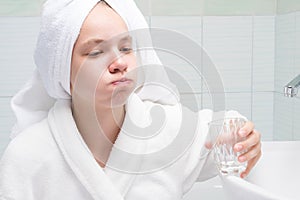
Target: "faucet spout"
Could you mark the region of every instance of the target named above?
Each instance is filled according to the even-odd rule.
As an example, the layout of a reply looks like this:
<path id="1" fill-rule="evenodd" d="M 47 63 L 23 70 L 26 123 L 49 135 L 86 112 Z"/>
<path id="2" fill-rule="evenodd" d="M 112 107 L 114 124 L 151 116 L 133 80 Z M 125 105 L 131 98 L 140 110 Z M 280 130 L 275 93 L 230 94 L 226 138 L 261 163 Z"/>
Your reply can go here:
<path id="1" fill-rule="evenodd" d="M 300 74 L 297 76 L 284 87 L 284 95 L 287 97 L 295 97 L 297 94 L 298 88 L 300 85 Z"/>

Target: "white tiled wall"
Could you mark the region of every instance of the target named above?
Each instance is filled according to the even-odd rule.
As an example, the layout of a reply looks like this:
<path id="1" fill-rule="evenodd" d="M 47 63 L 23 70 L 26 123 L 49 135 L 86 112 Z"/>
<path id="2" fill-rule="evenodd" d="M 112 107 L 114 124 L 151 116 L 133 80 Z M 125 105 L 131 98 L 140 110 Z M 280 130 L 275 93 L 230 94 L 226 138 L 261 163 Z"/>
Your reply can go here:
<path id="1" fill-rule="evenodd" d="M 299 124 L 300 120 L 299 114 L 300 108 L 300 99 L 299 97 L 294 99 L 294 106 L 293 119 L 294 117 L 293 122 L 293 134 L 294 140 L 300 140 L 300 122 Z"/>
<path id="2" fill-rule="evenodd" d="M 300 10 L 300 5 L 299 0 L 277 0 L 277 13 L 280 14 L 288 13 L 292 12 L 296 12 Z"/>
<path id="3" fill-rule="evenodd" d="M 253 44 L 252 35 L 252 17 L 248 16 L 236 17 L 223 17 L 203 16 L 203 47 L 206 49 L 212 60 L 222 77 L 224 86 L 226 92 L 251 92 L 251 76 L 252 42 Z"/>
<path id="4" fill-rule="evenodd" d="M 35 44 L 37 37 L 39 25 L 39 17 L 0 17 L 0 42 L 1 46 L 0 51 L 0 118 L 0 156 L 2 153 L 4 148 L 7 144 L 9 140 L 9 134 L 15 119 L 10 107 L 10 98 L 18 91 L 31 75 L 35 66 L 32 58 Z"/>
<path id="5" fill-rule="evenodd" d="M 273 101 L 274 81 L 275 27 L 275 16 L 202 16 L 150 16 L 151 27 L 157 27 L 170 29 L 184 33 L 187 37 L 191 37 L 205 49 L 221 76 L 224 86 L 226 94 L 226 109 L 234 109 L 239 111 L 249 119 L 257 120 L 257 128 L 262 132 L 264 140 L 271 140 L 273 136 Z M 198 105 L 193 105 L 192 100 L 194 96 L 196 96 L 202 108 L 212 108 L 211 98 L 204 81 L 202 87 L 200 87 L 201 81 L 189 70 L 190 66 L 178 59 L 169 57 L 159 52 L 159 54 L 164 64 L 169 64 L 183 74 L 188 77 L 193 87 L 197 89 L 192 94 L 186 90 L 181 90 L 182 94 L 182 99 L 185 100 L 191 109 L 195 110 Z M 205 69 L 205 65 L 201 66 Z M 173 41 L 177 46 L 176 41 Z"/>
<path id="6" fill-rule="evenodd" d="M 275 68 L 275 91 L 279 92 L 283 92 L 283 86 L 289 82 L 295 76 L 294 69 L 295 59 L 296 37 L 295 26 L 296 22 L 295 13 L 280 15 L 276 16 L 276 45 Z"/>
<path id="7" fill-rule="evenodd" d="M 227 110 L 235 110 L 239 111 L 242 115 L 246 116 L 247 118 L 251 120 L 251 111 L 252 113 L 251 104 L 251 93 L 249 92 L 238 92 L 236 93 L 225 93 L 225 105 Z M 212 99 L 210 94 L 204 92 L 202 100 L 203 102 L 203 108 L 206 108 L 213 109 L 212 104 Z"/>
<path id="8" fill-rule="evenodd" d="M 274 35 L 275 27 L 275 23 L 274 16 L 255 16 L 253 19 L 253 56 L 252 60 L 253 66 L 253 75 L 252 88 L 254 92 L 274 91 L 274 74 L 275 52 L 275 33 Z"/>
<path id="9" fill-rule="evenodd" d="M 274 98 L 274 92 L 255 92 L 254 91 L 252 99 L 253 97 L 252 115 L 253 115 L 252 119 L 255 123 L 255 127 L 256 129 L 261 131 L 262 137 L 265 140 L 273 140 L 273 135 L 274 109 L 274 104 L 273 106 Z"/>
<path id="10" fill-rule="evenodd" d="M 275 88 L 274 117 L 274 139 L 279 140 L 299 140 L 300 138 L 299 124 L 300 120 L 300 98 L 289 98 L 283 97 L 283 87 L 290 81 L 300 73 L 300 12 L 292 12 L 285 14 L 281 14 L 276 17 L 276 52 L 275 75 Z"/>
<path id="11" fill-rule="evenodd" d="M 0 3 L 0 15 L 3 16 L 36 16 L 40 14 L 40 10 L 42 3 L 46 0 L 29 0 L 31 1 L 25 0 L 17 0 L 13 1 L 9 0 L 1 0 Z"/>
<path id="12" fill-rule="evenodd" d="M 168 29 L 172 31 L 176 31 L 182 33 L 193 40 L 199 44 L 201 44 L 202 38 L 202 17 L 198 16 L 152 16 L 151 19 L 151 27 L 156 28 L 154 27 L 159 28 Z"/>
<path id="13" fill-rule="evenodd" d="M 23 84 L 30 76 L 35 65 L 33 59 L 34 46 L 37 38 L 39 25 L 39 17 L 0 17 L 0 25 L 1 29 L 0 34 L 1 45 L 0 52 L 1 59 L 0 78 L 1 82 L 0 87 L 0 96 L 11 96 L 17 92 Z"/>
<path id="14" fill-rule="evenodd" d="M 182 34 L 182 36 L 186 37 L 191 41 L 189 42 L 197 44 L 200 46 L 202 42 L 202 18 L 197 16 L 151 16 L 151 28 L 163 29 L 165 30 L 167 37 L 163 38 L 159 38 L 156 43 L 159 46 L 156 46 L 158 55 L 165 66 L 170 68 L 175 71 L 192 87 L 190 88 L 184 87 L 180 87 L 179 91 L 183 93 L 201 93 L 201 85 L 202 87 L 200 72 L 201 74 L 201 66 L 193 66 L 182 57 L 180 57 L 185 55 L 178 55 L 172 52 L 175 50 L 178 50 L 178 48 L 184 49 L 189 49 L 189 44 L 183 41 L 178 40 L 174 37 L 172 37 L 173 33 L 175 35 Z M 169 42 L 168 49 L 162 49 L 159 44 L 167 41 L 168 44 Z M 198 54 L 201 58 L 201 52 L 193 52 L 193 49 L 186 51 L 189 55 Z M 174 80 L 174 83 L 183 82 L 178 80 Z"/>
<path id="15" fill-rule="evenodd" d="M 135 0 L 145 15 L 158 15 L 171 16 L 181 15 L 215 16 L 238 16 L 249 15 L 247 16 L 256 15 L 260 15 L 264 16 L 276 14 L 276 0 L 244 0 L 240 1 L 234 0 L 188 0 L 184 1 L 180 0 Z"/>
<path id="16" fill-rule="evenodd" d="M 277 140 L 291 140 L 293 137 L 293 121 L 294 103 L 294 99 L 291 99 L 284 97 L 282 93 L 278 93 L 276 92 L 274 96 L 274 102 L 275 106 L 274 107 L 274 139 Z"/>

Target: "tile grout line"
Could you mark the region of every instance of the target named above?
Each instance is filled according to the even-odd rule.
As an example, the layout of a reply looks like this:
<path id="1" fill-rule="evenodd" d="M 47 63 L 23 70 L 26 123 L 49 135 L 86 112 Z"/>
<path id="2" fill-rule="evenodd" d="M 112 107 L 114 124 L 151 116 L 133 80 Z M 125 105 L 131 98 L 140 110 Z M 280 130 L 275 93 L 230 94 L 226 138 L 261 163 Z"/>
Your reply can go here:
<path id="1" fill-rule="evenodd" d="M 296 31 L 297 25 L 297 16 L 295 11 L 294 22 L 294 31 L 295 35 L 294 38 L 295 41 L 294 45 L 295 43 L 293 58 L 293 75 L 294 73 L 296 77 L 297 76 L 296 73 L 296 50 L 297 48 L 296 43 L 297 39 L 296 35 L 297 36 L 296 32 L 297 30 Z M 292 136 L 293 138 L 291 139 L 295 140 L 295 122 L 294 124 L 295 120 L 295 111 L 296 103 L 294 98 L 293 101 L 293 108 L 292 121 L 293 119 L 292 128 Z"/>
<path id="2" fill-rule="evenodd" d="M 253 93 L 254 87 L 253 85 L 254 81 L 253 82 L 254 76 L 253 78 L 254 74 L 254 64 L 253 66 L 254 62 L 254 17 L 252 14 L 252 30 L 251 28 L 252 32 L 251 37 L 252 37 L 252 41 L 251 45 L 252 43 L 251 52 L 252 50 L 251 55 L 251 110 L 250 114 L 251 116 L 251 120 L 253 120 L 253 95 L 254 97 Z"/>
<path id="3" fill-rule="evenodd" d="M 5 96 L 0 95 L 0 98 L 12 98 L 14 96 L 4 95 Z"/>
<path id="4" fill-rule="evenodd" d="M 276 73 L 277 65 L 277 32 L 277 24 L 278 14 L 277 16 L 278 9 L 277 0 L 276 1 L 276 15 L 274 17 L 274 69 L 273 67 L 274 71 L 273 77 L 274 75 L 273 86 L 273 141 L 275 138 L 275 134 L 276 136 L 275 129 L 275 123 L 277 110 L 276 109 L 276 101 L 275 103 L 276 97 L 276 77 L 277 71 Z"/>

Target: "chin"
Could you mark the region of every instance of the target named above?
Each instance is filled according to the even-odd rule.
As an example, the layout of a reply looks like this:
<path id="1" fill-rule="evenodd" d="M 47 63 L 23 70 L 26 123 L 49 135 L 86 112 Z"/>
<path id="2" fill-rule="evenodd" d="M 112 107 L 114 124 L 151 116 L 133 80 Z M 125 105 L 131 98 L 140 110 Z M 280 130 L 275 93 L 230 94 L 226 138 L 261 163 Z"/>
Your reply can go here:
<path id="1" fill-rule="evenodd" d="M 133 90 L 133 89 L 129 90 L 121 90 L 116 92 L 112 95 L 111 102 L 111 106 L 112 108 L 117 107 L 124 106 L 127 102 L 128 98 L 131 94 Z"/>

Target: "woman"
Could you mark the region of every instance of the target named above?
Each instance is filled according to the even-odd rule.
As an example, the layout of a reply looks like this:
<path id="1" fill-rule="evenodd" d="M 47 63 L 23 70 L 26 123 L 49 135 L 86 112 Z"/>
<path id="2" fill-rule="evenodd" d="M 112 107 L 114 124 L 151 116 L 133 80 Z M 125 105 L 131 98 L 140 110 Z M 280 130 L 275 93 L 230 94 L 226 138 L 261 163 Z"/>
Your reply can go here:
<path id="1" fill-rule="evenodd" d="M 18 119 L 18 123 L 14 131 L 15 135 L 5 152 L 0 165 L 0 199 L 142 199 L 180 199 L 192 186 L 194 182 L 204 180 L 218 174 L 209 155 L 202 156 L 207 124 L 212 118 L 212 111 L 203 110 L 195 114 L 182 107 L 165 87 L 138 87 L 140 76 L 137 66 L 148 57 L 154 58 L 150 52 L 134 52 L 132 35 L 127 32 L 139 28 L 147 28 L 139 10 L 132 0 L 123 1 L 111 0 L 105 2 L 72 0 L 60 1 L 50 0 L 45 4 L 35 58 L 38 71 L 30 82 L 12 99 L 12 105 Z M 248 167 L 240 176 L 245 177 L 260 157 L 260 134 L 253 129 L 253 124 L 248 122 L 241 133 L 247 136 L 247 140 L 236 145 L 236 151 L 249 150 L 239 157 L 240 161 L 248 161 Z M 188 125 L 194 121 L 199 129 L 188 126 L 184 129 L 184 134 L 180 134 L 183 122 L 188 119 Z M 160 80 L 169 81 L 161 68 L 159 73 L 154 76 Z M 226 115 L 241 116 L 235 112 L 230 112 Z M 149 125 L 158 122 L 154 129 Z M 169 143 L 173 140 L 180 143 Z"/>

